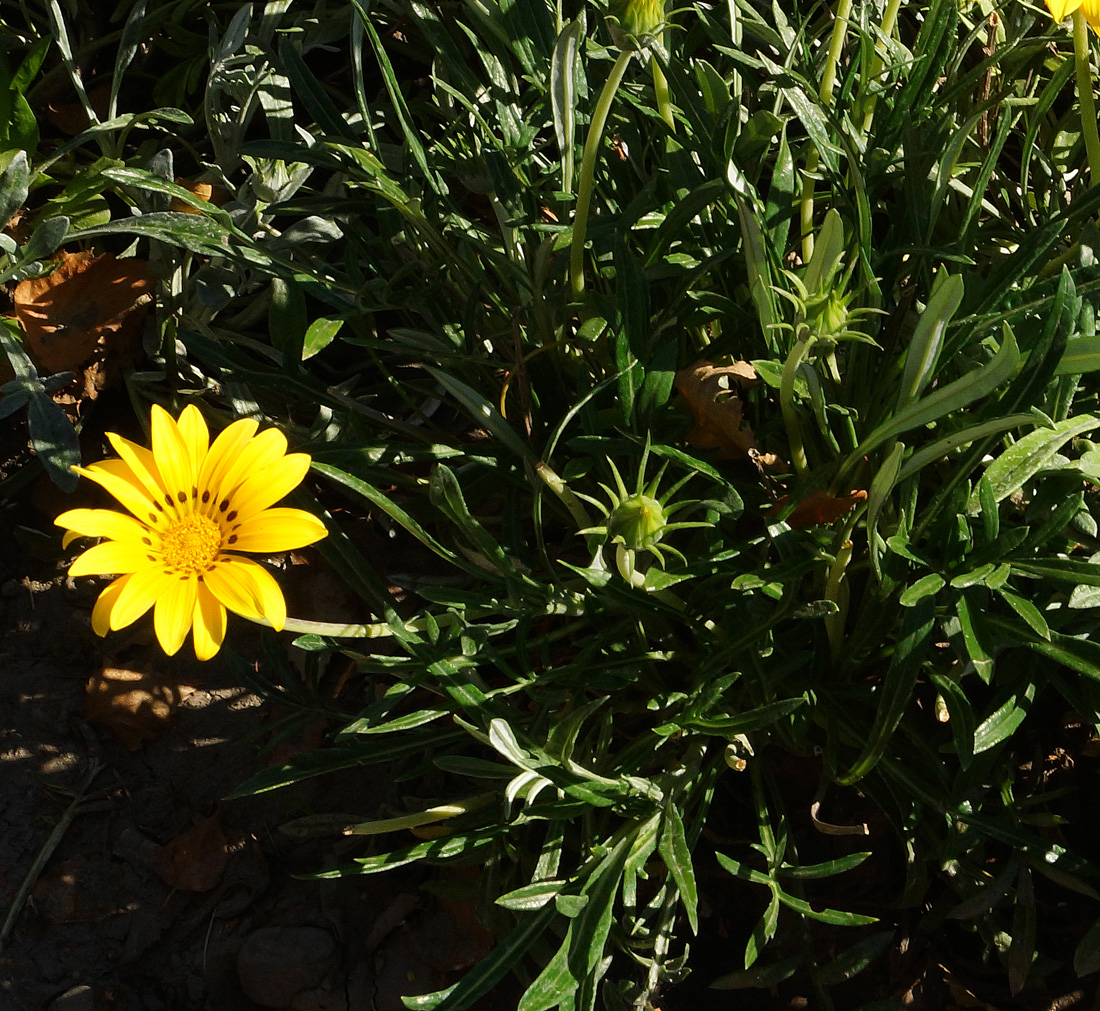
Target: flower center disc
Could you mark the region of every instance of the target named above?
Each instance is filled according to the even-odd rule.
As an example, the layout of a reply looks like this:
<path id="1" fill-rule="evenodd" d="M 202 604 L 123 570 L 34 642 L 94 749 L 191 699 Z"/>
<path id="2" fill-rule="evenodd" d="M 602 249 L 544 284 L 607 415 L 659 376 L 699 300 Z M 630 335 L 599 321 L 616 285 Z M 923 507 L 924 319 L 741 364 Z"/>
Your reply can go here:
<path id="1" fill-rule="evenodd" d="M 222 538 L 219 526 L 208 517 L 192 514 L 181 518 L 171 525 L 163 536 L 161 547 L 166 564 L 178 570 L 203 571 L 213 563 L 222 545 Z"/>

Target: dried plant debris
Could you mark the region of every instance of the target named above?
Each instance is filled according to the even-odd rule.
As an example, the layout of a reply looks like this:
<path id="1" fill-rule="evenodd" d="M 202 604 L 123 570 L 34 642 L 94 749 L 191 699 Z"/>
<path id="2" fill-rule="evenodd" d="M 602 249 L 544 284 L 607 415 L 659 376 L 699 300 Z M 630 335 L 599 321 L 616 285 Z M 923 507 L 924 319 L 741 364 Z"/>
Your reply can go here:
<path id="1" fill-rule="evenodd" d="M 695 423 L 687 436 L 688 444 L 700 449 L 718 449 L 720 457 L 750 460 L 762 468 L 774 469 L 783 466 L 775 453 L 760 453 L 751 427 L 744 422 L 742 394 L 752 387 L 758 379 L 756 371 L 749 362 L 739 361 L 727 366 L 717 366 L 705 360 L 701 360 L 675 374 L 675 386 L 687 402 Z"/>
<path id="2" fill-rule="evenodd" d="M 23 331 L 25 348 L 42 375 L 71 371 L 84 376 L 84 396 L 93 398 L 118 375 L 118 370 L 136 358 L 140 331 L 156 282 L 147 262 L 136 258 L 117 259 L 113 254 L 96 255 L 87 251 L 61 254 L 59 267 L 47 276 L 21 281 L 14 290 L 15 315 Z"/>

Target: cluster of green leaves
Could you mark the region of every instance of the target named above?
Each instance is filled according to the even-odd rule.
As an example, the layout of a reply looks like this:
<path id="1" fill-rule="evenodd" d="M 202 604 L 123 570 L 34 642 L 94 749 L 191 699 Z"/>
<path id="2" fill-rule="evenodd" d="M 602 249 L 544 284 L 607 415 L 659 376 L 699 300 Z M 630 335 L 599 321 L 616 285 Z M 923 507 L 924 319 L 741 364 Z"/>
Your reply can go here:
<path id="1" fill-rule="evenodd" d="M 1012 993 L 1041 988 L 1063 953 L 1043 947 L 1039 907 L 1070 891 L 1096 898 L 1100 869 L 1072 847 L 1075 789 L 1046 790 L 1045 756 L 1060 748 L 1063 711 L 1097 727 L 1100 449 L 1083 438 L 1100 426 L 1095 390 L 1098 188 L 1088 189 L 1066 36 L 1025 6 L 854 3 L 848 23 L 786 3 L 695 5 L 675 13 L 662 45 L 629 60 L 597 152 L 581 300 L 568 275 L 583 144 L 617 54 L 598 7 L 575 0 L 473 0 L 437 6 L 410 0 L 211 7 L 205 34 L 186 21 L 195 5 L 122 5 L 108 121 L 87 103 L 57 0 L 47 0 L 42 18 L 15 33 L 35 61 L 50 41 L 88 107 L 89 130 L 43 151 L 23 117 L 4 142 L 27 153 L 35 238 L 7 254 L 10 270 L 49 269 L 43 259 L 64 243 L 145 243 L 164 278 L 152 367 L 129 380 L 136 401 L 199 402 L 214 417 L 263 412 L 311 453 L 323 503 L 367 511 L 403 559 L 382 569 L 334 519 L 321 552 L 375 615 L 373 649 L 324 629 L 298 639 L 315 660 L 335 650 L 352 658 L 370 689 L 360 712 L 338 715 L 268 654 L 269 691 L 342 720 L 331 745 L 241 786 L 244 795 L 358 763 L 391 763 L 395 809 L 404 783 L 431 775 L 446 794 L 418 815 L 356 825 L 380 845 L 328 877 L 375 874 L 403 864 L 479 864 L 478 912 L 499 939 L 490 956 L 446 991 L 407 1000 L 411 1008 L 473 1008 L 509 973 L 521 983 L 520 1010 L 646 1007 L 689 967 L 687 938 L 699 928 L 701 833 L 718 796 L 737 795 L 759 840 L 717 853 L 721 867 L 765 896 L 760 922 L 737 924 L 743 946 L 715 986 L 772 986 L 800 971 L 818 1006 L 899 940 L 889 922 L 907 909 L 926 939 L 949 923 L 974 956 L 1000 961 Z M 871 849 L 799 859 L 821 841 L 776 771 L 786 756 L 820 756 L 810 787 L 850 794 L 877 827 L 867 846 L 894 856 L 895 893 L 853 910 L 818 883 L 854 878 Z M 743 405 L 759 446 L 792 463 L 770 469 L 692 448 L 674 374 L 699 359 L 753 361 L 762 381 Z M 691 495 L 661 555 L 633 555 L 597 509 L 601 487 L 642 487 L 650 455 Z M 147 37 L 177 56 L 176 107 L 118 113 L 118 91 Z M 867 492 L 835 522 L 791 526 L 799 500 Z M 174 182 L 181 165 L 232 194 L 218 209 Z M 1074 969 L 1100 969 L 1100 923 L 1079 940 Z M 813 930 L 817 922 L 853 928 L 842 951 Z M 199 214 L 168 210 L 173 197 Z"/>

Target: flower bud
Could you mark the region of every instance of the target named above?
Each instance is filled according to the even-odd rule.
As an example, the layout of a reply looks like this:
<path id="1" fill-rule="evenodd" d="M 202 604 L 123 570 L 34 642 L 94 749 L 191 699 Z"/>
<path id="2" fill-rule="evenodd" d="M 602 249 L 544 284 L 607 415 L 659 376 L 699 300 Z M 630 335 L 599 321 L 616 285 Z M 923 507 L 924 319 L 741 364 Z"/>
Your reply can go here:
<path id="1" fill-rule="evenodd" d="M 612 540 L 623 544 L 626 548 L 636 551 L 647 549 L 660 541 L 666 527 L 667 521 L 665 510 L 658 500 L 646 494 L 636 493 L 625 498 L 612 510 L 608 519 L 607 528 Z"/>
<path id="2" fill-rule="evenodd" d="M 665 26 L 665 0 L 612 0 L 609 13 L 609 26 L 616 45 L 622 50 L 637 51 L 649 48 L 656 42 Z"/>

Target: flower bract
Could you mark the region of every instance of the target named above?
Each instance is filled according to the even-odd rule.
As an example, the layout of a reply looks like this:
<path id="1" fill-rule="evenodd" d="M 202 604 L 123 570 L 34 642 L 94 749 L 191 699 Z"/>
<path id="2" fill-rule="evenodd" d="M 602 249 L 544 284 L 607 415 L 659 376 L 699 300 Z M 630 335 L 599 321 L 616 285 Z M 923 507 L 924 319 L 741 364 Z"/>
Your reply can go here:
<path id="1" fill-rule="evenodd" d="M 166 654 L 176 654 L 191 629 L 196 656 L 202 661 L 216 654 L 225 636 L 227 610 L 281 629 L 286 619 L 285 601 L 278 584 L 264 567 L 236 552 L 277 552 L 305 546 L 327 535 L 322 521 L 304 510 L 271 507 L 302 481 L 311 461 L 306 453 L 287 453 L 287 440 L 276 428 L 257 433 L 257 421 L 242 418 L 225 428 L 212 443 L 200 410 L 190 404 L 175 421 L 162 407 L 152 407 L 150 450 L 111 432 L 107 436 L 119 457 L 75 470 L 104 487 L 128 512 L 82 508 L 65 512 L 54 521 L 66 529 L 65 545 L 82 536 L 104 538 L 77 557 L 68 570 L 71 576 L 116 575 L 93 606 L 92 625 L 98 635 L 130 625 L 153 607 L 155 633 Z"/>

